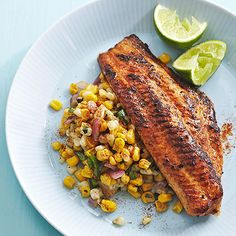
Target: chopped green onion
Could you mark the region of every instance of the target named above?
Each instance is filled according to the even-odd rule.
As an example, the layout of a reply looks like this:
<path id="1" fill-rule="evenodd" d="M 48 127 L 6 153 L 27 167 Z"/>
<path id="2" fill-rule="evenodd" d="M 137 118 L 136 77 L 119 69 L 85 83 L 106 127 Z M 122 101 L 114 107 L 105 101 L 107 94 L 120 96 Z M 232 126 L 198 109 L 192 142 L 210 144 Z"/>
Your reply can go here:
<path id="1" fill-rule="evenodd" d="M 90 156 L 88 159 L 88 164 L 90 168 L 94 169 L 94 176 L 97 178 L 99 178 L 100 174 L 99 168 L 99 164 L 97 158 L 94 156 Z"/>
<path id="2" fill-rule="evenodd" d="M 119 110 L 116 114 L 116 116 L 126 124 L 130 123 L 129 122 L 129 120 L 126 115 L 124 109 Z"/>
<path id="3" fill-rule="evenodd" d="M 93 162 L 89 157 L 87 160 L 88 165 L 90 168 L 94 168 Z"/>
<path id="4" fill-rule="evenodd" d="M 75 109 L 71 107 L 70 107 L 68 111 L 71 113 L 73 113 Z"/>
<path id="5" fill-rule="evenodd" d="M 78 152 L 76 153 L 80 160 L 82 161 L 86 160 L 86 156 L 81 152 Z"/>
<path id="6" fill-rule="evenodd" d="M 137 176 L 135 172 L 134 171 L 130 171 L 129 176 L 131 180 L 133 180 L 137 178 Z"/>

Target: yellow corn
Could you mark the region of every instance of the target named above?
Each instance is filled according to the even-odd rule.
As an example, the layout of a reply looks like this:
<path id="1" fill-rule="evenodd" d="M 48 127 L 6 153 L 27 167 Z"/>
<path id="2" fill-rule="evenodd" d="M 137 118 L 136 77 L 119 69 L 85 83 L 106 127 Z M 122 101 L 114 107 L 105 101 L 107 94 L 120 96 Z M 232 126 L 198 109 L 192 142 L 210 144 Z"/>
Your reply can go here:
<path id="1" fill-rule="evenodd" d="M 78 180 L 79 181 L 81 182 L 86 180 L 86 178 L 81 174 L 82 170 L 83 169 L 78 169 L 74 174 Z"/>
<path id="2" fill-rule="evenodd" d="M 96 152 L 94 148 L 93 148 L 91 149 L 90 149 L 86 151 L 85 150 L 85 155 L 89 157 L 94 156 Z"/>
<path id="3" fill-rule="evenodd" d="M 141 200 L 145 203 L 151 203 L 155 201 L 154 194 L 153 193 L 149 191 L 150 192 L 144 192 L 141 196 Z"/>
<path id="4" fill-rule="evenodd" d="M 116 161 L 117 163 L 118 161 L 118 163 L 122 161 L 122 158 L 120 153 L 116 153 L 115 152 L 114 157 Z"/>
<path id="5" fill-rule="evenodd" d="M 74 156 L 74 152 L 73 149 L 72 149 L 68 147 L 65 149 L 65 150 L 69 157 L 70 155 L 70 157 Z"/>
<path id="6" fill-rule="evenodd" d="M 66 160 L 67 164 L 71 167 L 76 166 L 79 162 L 79 158 L 76 156 L 72 156 L 74 157 L 71 157 Z"/>
<path id="7" fill-rule="evenodd" d="M 61 147 L 62 146 L 60 142 L 56 141 L 57 142 L 53 142 L 51 145 L 52 147 L 55 151 L 59 151 Z"/>
<path id="8" fill-rule="evenodd" d="M 143 183 L 143 179 L 142 175 L 139 175 L 136 179 L 130 180 L 130 183 L 136 186 L 141 186 Z"/>
<path id="9" fill-rule="evenodd" d="M 76 181 L 75 180 L 72 176 L 66 176 L 63 181 L 64 186 L 68 188 L 69 189 L 73 189 L 75 185 Z"/>
<path id="10" fill-rule="evenodd" d="M 123 149 L 125 145 L 125 141 L 121 138 L 116 138 L 113 146 L 113 150 L 119 151 Z"/>
<path id="11" fill-rule="evenodd" d="M 90 196 L 90 188 L 89 184 L 84 184 L 80 186 L 78 187 L 80 188 L 78 188 L 80 192 L 82 197 L 87 198 Z"/>
<path id="12" fill-rule="evenodd" d="M 129 194 L 133 196 L 133 197 L 137 199 L 140 198 L 141 194 L 138 192 L 133 192 L 129 190 L 128 189 Z"/>
<path id="13" fill-rule="evenodd" d="M 70 87 L 69 90 L 72 95 L 78 93 L 78 86 L 76 84 L 72 83 L 71 85 L 70 83 Z"/>
<path id="14" fill-rule="evenodd" d="M 102 82 L 104 83 L 101 83 L 102 88 L 106 90 L 108 88 L 110 88 L 109 84 L 106 82 Z"/>
<path id="15" fill-rule="evenodd" d="M 134 131 L 135 130 L 131 129 L 127 132 L 126 136 L 127 142 L 130 144 L 134 144 L 135 142 L 135 136 Z"/>
<path id="16" fill-rule="evenodd" d="M 107 123 L 104 119 L 101 123 L 100 129 L 100 133 L 101 132 L 107 131 L 106 130 L 108 127 Z"/>
<path id="17" fill-rule="evenodd" d="M 49 105 L 50 105 L 51 108 L 57 111 L 58 111 L 62 108 L 62 104 L 59 100 L 55 100 L 55 99 L 51 101 Z"/>
<path id="18" fill-rule="evenodd" d="M 164 203 L 168 202 L 172 200 L 172 194 L 167 193 L 163 193 L 158 196 L 158 201 L 162 203 Z"/>
<path id="19" fill-rule="evenodd" d="M 129 184 L 127 188 L 129 191 L 133 192 L 137 192 L 138 191 L 138 187 L 133 185 L 134 184 Z"/>
<path id="20" fill-rule="evenodd" d="M 68 154 L 66 151 L 62 151 L 61 156 L 66 160 L 72 156 L 69 155 Z"/>
<path id="21" fill-rule="evenodd" d="M 88 91 L 90 91 L 95 94 L 98 93 L 98 86 L 97 85 L 89 84 L 86 88 L 85 90 Z"/>
<path id="22" fill-rule="evenodd" d="M 98 100 L 97 94 L 96 96 L 94 93 L 88 93 L 90 94 L 87 94 L 84 96 L 84 100 L 87 101 L 92 101 L 97 102 Z"/>
<path id="23" fill-rule="evenodd" d="M 87 148 L 91 149 L 92 148 L 96 146 L 96 143 L 92 137 L 86 137 L 86 140 Z"/>
<path id="24" fill-rule="evenodd" d="M 127 169 L 125 167 L 125 164 L 123 163 L 118 163 L 117 166 L 119 169 L 123 170 Z"/>
<path id="25" fill-rule="evenodd" d="M 126 169 L 128 169 L 129 166 L 132 165 L 133 161 L 132 158 L 129 157 L 125 162 Z"/>
<path id="26" fill-rule="evenodd" d="M 109 200 L 103 199 L 101 202 L 101 209 L 105 212 L 114 212 L 117 208 L 117 206 L 115 202 L 111 200 Z"/>
<path id="27" fill-rule="evenodd" d="M 156 175 L 154 175 L 154 180 L 158 182 L 161 181 L 165 180 L 164 176 L 159 172 L 158 171 Z"/>
<path id="28" fill-rule="evenodd" d="M 157 200 L 156 202 L 155 200 L 155 203 L 156 211 L 162 213 L 160 212 L 165 212 L 168 208 L 168 204 L 166 203 L 162 203 Z"/>
<path id="29" fill-rule="evenodd" d="M 90 111 L 87 109 L 81 109 L 81 119 L 82 117 L 83 121 L 87 121 L 90 117 Z"/>
<path id="30" fill-rule="evenodd" d="M 146 159 L 141 159 L 138 164 L 139 168 L 147 170 L 151 164 L 151 162 L 150 162 Z"/>
<path id="31" fill-rule="evenodd" d="M 133 154 L 133 156 L 132 157 L 134 161 L 139 161 L 140 157 L 140 148 L 139 147 L 134 147 Z"/>
<path id="32" fill-rule="evenodd" d="M 123 148 L 121 154 L 122 159 L 126 162 L 129 162 L 131 158 L 130 157 L 130 153 L 128 149 L 127 148 Z"/>
<path id="33" fill-rule="evenodd" d="M 130 177 L 126 174 L 125 174 L 121 176 L 121 181 L 125 184 L 127 185 L 129 183 L 130 179 Z"/>
<path id="34" fill-rule="evenodd" d="M 117 164 L 115 158 L 112 156 L 110 156 L 109 159 L 110 164 L 114 166 Z"/>
<path id="35" fill-rule="evenodd" d="M 183 209 L 183 207 L 180 201 L 178 201 L 180 200 L 176 201 L 172 208 L 172 209 L 174 212 L 179 214 L 179 212 L 180 214 Z"/>
<path id="36" fill-rule="evenodd" d="M 124 140 L 126 140 L 126 135 L 122 133 L 118 132 L 116 133 L 116 137 L 121 138 Z"/>
<path id="37" fill-rule="evenodd" d="M 141 187 L 144 192 L 149 191 L 152 189 L 153 185 L 153 183 L 143 183 Z"/>
<path id="38" fill-rule="evenodd" d="M 111 101 L 107 101 L 103 102 L 103 104 L 107 109 L 111 110 L 113 107 L 113 102 Z"/>
<path id="39" fill-rule="evenodd" d="M 103 161 L 108 160 L 111 155 L 112 157 L 112 152 L 109 150 L 105 148 L 106 149 L 99 150 L 97 151 L 96 156 L 99 161 Z"/>
<path id="40" fill-rule="evenodd" d="M 106 185 L 109 186 L 114 185 L 116 182 L 117 181 L 112 178 L 111 177 L 109 174 L 105 173 L 101 175 L 100 178 L 101 182 Z"/>
<path id="41" fill-rule="evenodd" d="M 86 165 L 86 167 L 85 165 L 81 172 L 81 175 L 86 178 L 92 178 L 93 176 L 93 170 L 89 168 L 90 167 Z"/>
<path id="42" fill-rule="evenodd" d="M 163 53 L 158 57 L 164 64 L 168 64 L 171 60 L 171 59 L 170 55 L 166 53 Z"/>

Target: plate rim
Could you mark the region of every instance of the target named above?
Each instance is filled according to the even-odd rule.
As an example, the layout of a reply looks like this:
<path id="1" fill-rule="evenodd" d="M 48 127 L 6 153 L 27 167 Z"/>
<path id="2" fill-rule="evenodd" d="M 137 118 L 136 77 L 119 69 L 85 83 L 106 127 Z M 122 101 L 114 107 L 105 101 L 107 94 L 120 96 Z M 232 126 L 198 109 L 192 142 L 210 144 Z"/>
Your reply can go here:
<path id="1" fill-rule="evenodd" d="M 24 192 L 26 196 L 30 202 L 40 215 L 53 227 L 61 234 L 67 235 L 62 226 L 57 225 L 53 220 L 49 219 L 45 213 L 37 206 L 37 202 L 31 196 L 30 192 L 24 185 L 24 180 L 20 175 L 15 164 L 14 165 L 13 155 L 11 152 L 9 134 L 10 130 L 9 129 L 8 119 L 9 115 L 9 106 L 12 95 L 13 88 L 17 80 L 18 73 L 23 66 L 27 58 L 30 54 L 38 45 L 43 40 L 45 36 L 51 33 L 53 29 L 67 18 L 73 14 L 77 12 L 78 13 L 83 9 L 89 7 L 97 2 L 108 1 L 106 0 L 88 0 L 88 2 L 84 3 L 77 7 L 76 7 L 60 17 L 53 23 L 41 34 L 38 37 L 33 43 L 28 50 L 21 61 L 17 69 L 10 87 L 10 89 L 7 97 L 5 119 L 5 130 L 4 128 L 6 139 L 6 144 L 9 156 L 10 162 L 12 166 L 15 175 L 20 186 Z M 194 0 L 202 3 L 207 4 L 217 8 L 222 11 L 223 11 L 227 14 L 236 19 L 236 11 L 235 13 L 228 9 L 224 8 L 224 6 L 214 2 L 206 0 Z"/>

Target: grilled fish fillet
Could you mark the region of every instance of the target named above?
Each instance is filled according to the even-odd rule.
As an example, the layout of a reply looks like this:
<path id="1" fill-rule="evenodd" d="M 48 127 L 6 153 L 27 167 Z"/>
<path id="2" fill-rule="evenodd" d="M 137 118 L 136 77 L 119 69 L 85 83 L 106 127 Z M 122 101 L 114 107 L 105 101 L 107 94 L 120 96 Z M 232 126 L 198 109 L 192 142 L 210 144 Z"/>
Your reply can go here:
<path id="1" fill-rule="evenodd" d="M 220 130 L 217 124 L 213 104 L 205 94 L 181 81 L 172 71 L 152 54 L 147 45 L 142 42 L 136 35 L 130 35 L 106 52 L 99 55 L 98 61 L 100 65 L 101 69 L 113 90 L 122 104 L 146 147 L 155 161 L 158 167 L 167 180 L 169 184 L 175 192 L 189 215 L 198 216 L 213 214 L 219 211 L 223 193 L 221 181 L 223 159 L 222 148 L 220 138 Z"/>

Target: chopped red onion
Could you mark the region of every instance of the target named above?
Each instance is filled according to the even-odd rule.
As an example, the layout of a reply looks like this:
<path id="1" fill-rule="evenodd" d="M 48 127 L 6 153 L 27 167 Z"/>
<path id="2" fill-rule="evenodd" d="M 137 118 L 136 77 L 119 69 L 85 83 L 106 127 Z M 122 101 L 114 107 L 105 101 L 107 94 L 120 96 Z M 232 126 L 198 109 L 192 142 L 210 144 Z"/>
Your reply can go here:
<path id="1" fill-rule="evenodd" d="M 107 173 L 114 179 L 117 179 L 121 177 L 123 174 L 124 176 L 125 171 L 123 170 L 119 170 L 115 171 L 111 171 Z"/>
<path id="2" fill-rule="evenodd" d="M 77 116 L 73 115 L 69 117 L 68 117 L 66 121 L 63 123 L 66 125 L 70 124 L 72 122 L 77 118 L 75 117 Z"/>
<path id="3" fill-rule="evenodd" d="M 90 198 L 88 200 L 89 205 L 95 208 L 95 206 L 96 208 L 98 204 L 97 200 L 92 200 L 94 199 Z"/>
<path id="4" fill-rule="evenodd" d="M 92 134 L 93 140 L 97 142 L 98 141 L 100 129 L 101 123 L 99 119 L 95 118 L 93 121 L 92 128 Z"/>
<path id="5" fill-rule="evenodd" d="M 106 167 L 114 171 L 117 169 L 116 166 L 111 165 L 109 162 L 107 162 L 103 165 Z"/>
<path id="6" fill-rule="evenodd" d="M 76 107 L 78 103 L 77 100 L 78 96 L 79 98 L 79 93 L 77 93 L 73 95 L 72 96 L 70 100 L 70 106 L 74 108 L 75 107 Z"/>

